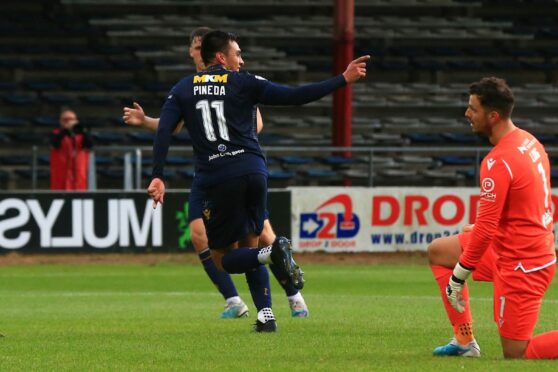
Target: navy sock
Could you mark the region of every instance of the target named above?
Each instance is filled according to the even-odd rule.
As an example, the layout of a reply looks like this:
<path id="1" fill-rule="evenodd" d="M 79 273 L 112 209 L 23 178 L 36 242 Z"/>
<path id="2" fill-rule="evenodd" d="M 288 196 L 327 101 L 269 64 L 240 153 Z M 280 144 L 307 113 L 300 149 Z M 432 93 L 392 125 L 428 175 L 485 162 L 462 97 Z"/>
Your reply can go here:
<path id="1" fill-rule="evenodd" d="M 248 285 L 255 305 L 258 311 L 264 308 L 271 308 L 272 304 L 269 278 L 269 274 L 264 264 L 260 264 L 260 266 L 255 269 L 247 271 L 245 274 Z"/>
<path id="2" fill-rule="evenodd" d="M 297 294 L 298 290 L 293 286 L 286 273 L 278 268 L 275 264 L 270 264 L 269 267 L 270 269 L 281 286 L 284 289 L 287 296 L 292 296 Z"/>
<path id="3" fill-rule="evenodd" d="M 229 273 L 245 273 L 250 270 L 254 269 L 261 265 L 261 264 L 258 260 L 259 249 L 251 249 L 246 247 L 242 247 L 237 249 L 233 249 L 226 253 L 222 258 L 222 265 L 225 270 Z"/>
<path id="4" fill-rule="evenodd" d="M 211 258 L 209 249 L 207 249 L 202 252 L 199 255 L 200 260 L 208 276 L 218 289 L 225 299 L 233 297 L 238 296 L 238 294 L 232 279 L 228 273 L 218 270 L 216 266 Z"/>

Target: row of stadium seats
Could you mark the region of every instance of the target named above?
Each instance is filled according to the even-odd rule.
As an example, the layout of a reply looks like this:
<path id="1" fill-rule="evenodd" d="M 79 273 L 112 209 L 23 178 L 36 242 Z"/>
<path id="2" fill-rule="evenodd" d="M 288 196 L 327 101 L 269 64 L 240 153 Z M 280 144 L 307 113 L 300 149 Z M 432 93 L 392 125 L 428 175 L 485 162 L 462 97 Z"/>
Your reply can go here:
<path id="1" fill-rule="evenodd" d="M 169 89 L 178 78 L 194 70 L 185 46 L 190 29 L 204 25 L 232 30 L 239 34 L 247 70 L 282 83 L 297 84 L 330 76 L 332 67 L 331 48 L 333 2 L 328 0 L 233 0 L 176 1 L 168 0 L 64 0 L 51 8 L 37 0 L 25 1 L 5 0 L 0 22 L 0 182 L 8 181 L 11 187 L 29 188 L 31 145 L 40 145 L 38 166 L 41 183 L 48 179 L 47 140 L 50 130 L 56 126 L 59 106 L 74 105 L 82 123 L 92 131 L 97 146 L 149 146 L 153 134 L 123 125 L 121 107 L 138 100 L 149 115 L 156 116 Z M 558 101 L 558 33 L 558 3 L 554 1 L 384 0 L 360 0 L 356 2 L 355 54 L 371 53 L 374 57 L 366 81 L 353 86 L 353 146 L 413 147 L 432 151 L 413 154 L 394 151 L 379 153 L 373 158 L 372 173 L 377 184 L 416 184 L 434 182 L 449 184 L 470 184 L 475 182 L 477 157 L 470 151 L 457 154 L 448 151 L 456 147 L 470 148 L 487 145 L 470 133 L 470 127 L 462 116 L 467 103 L 468 83 L 488 74 L 504 76 L 511 84 L 518 99 L 514 121 L 533 132 L 548 146 L 557 143 L 555 108 Z M 331 96 L 302 108 L 261 107 L 266 128 L 259 138 L 264 146 L 280 146 L 282 150 L 269 153 L 272 179 L 276 184 L 338 184 L 348 177 L 356 184 L 367 184 L 370 170 L 366 153 L 356 153 L 349 159 L 325 160 L 331 152 L 295 152 L 292 148 L 331 145 Z M 123 153 L 100 150 L 96 159 L 100 186 L 121 186 Z M 192 159 L 180 156 L 167 168 L 175 185 L 187 186 Z M 173 143 L 186 146 L 190 144 L 187 132 L 181 132 Z M 148 171 L 150 159 L 147 149 L 144 155 L 144 171 Z M 433 153 L 434 148 L 448 149 L 446 153 Z"/>

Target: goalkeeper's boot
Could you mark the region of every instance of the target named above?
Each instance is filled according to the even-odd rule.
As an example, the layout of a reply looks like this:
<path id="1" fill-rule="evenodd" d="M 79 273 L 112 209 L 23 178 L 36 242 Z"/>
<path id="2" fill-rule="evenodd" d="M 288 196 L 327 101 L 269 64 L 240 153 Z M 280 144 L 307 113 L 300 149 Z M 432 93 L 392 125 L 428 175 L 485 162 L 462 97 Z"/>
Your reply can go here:
<path id="1" fill-rule="evenodd" d="M 276 266 L 285 271 L 290 279 L 293 286 L 299 290 L 303 288 L 304 284 L 303 272 L 293 259 L 291 245 L 288 239 L 284 237 L 277 237 L 272 245 L 271 255 L 271 260 Z"/>
<path id="2" fill-rule="evenodd" d="M 255 332 L 264 333 L 262 332 L 268 333 L 277 331 L 277 326 L 275 318 L 271 308 L 264 308 L 258 312 L 258 317 L 253 329 Z"/>
<path id="3" fill-rule="evenodd" d="M 241 300 L 225 304 L 225 308 L 220 317 L 220 319 L 232 319 L 246 317 L 249 315 L 249 310 L 246 304 Z"/>
<path id="4" fill-rule="evenodd" d="M 448 344 L 438 347 L 433 350 L 433 355 L 438 356 L 454 356 L 473 357 L 477 358 L 481 356 L 481 352 L 480 347 L 475 339 L 464 346 L 459 344 L 455 338 L 453 338 Z"/>
<path id="5" fill-rule="evenodd" d="M 308 317 L 309 313 L 308 308 L 304 301 L 305 300 L 289 300 L 289 304 L 291 309 L 291 315 L 293 318 L 302 317 Z"/>

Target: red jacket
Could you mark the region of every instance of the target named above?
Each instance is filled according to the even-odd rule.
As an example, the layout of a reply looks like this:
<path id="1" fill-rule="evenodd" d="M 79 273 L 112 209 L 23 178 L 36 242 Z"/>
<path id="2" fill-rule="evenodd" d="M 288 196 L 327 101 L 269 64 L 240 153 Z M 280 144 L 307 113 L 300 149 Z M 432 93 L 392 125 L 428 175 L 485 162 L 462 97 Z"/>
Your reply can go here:
<path id="1" fill-rule="evenodd" d="M 72 130 L 67 130 L 60 128 L 55 129 L 52 133 L 51 137 L 50 166 L 51 170 L 50 177 L 51 190 L 87 190 L 87 179 L 89 155 L 89 150 L 92 146 L 92 142 L 89 134 L 84 132 L 81 126 L 77 123 Z"/>

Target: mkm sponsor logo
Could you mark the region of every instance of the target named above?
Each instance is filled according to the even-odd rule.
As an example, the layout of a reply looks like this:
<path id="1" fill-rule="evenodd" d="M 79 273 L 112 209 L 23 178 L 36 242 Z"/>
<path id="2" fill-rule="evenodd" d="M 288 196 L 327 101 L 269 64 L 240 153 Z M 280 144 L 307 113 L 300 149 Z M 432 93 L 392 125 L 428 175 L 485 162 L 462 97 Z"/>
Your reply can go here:
<path id="1" fill-rule="evenodd" d="M 228 81 L 228 74 L 216 75 L 210 75 L 205 74 L 201 75 L 195 75 L 193 78 L 193 82 L 194 84 L 205 83 L 225 83 L 225 85 Z"/>

